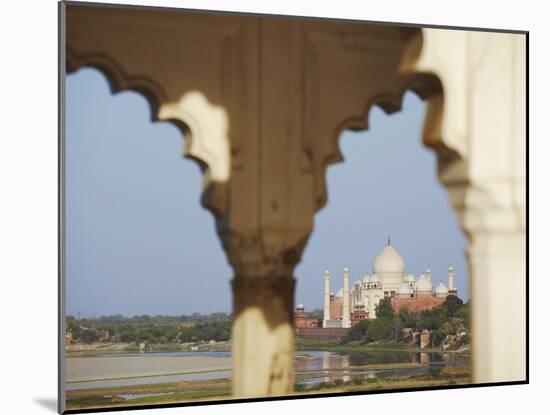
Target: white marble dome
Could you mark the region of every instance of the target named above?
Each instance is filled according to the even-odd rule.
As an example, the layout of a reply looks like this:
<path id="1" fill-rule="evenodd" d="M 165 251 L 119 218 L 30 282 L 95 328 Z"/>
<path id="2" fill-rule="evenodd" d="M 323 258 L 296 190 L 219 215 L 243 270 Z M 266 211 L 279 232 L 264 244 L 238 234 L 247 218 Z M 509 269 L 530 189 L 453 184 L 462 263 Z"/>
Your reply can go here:
<path id="1" fill-rule="evenodd" d="M 299 309 L 303 309 L 301 310 L 305 309 L 305 306 L 304 305 L 300 303 L 301 304 L 298 304 L 296 308 Z"/>
<path id="2" fill-rule="evenodd" d="M 370 282 L 370 278 L 368 274 L 365 274 L 363 277 L 362 282 L 364 283 L 368 283 Z"/>
<path id="3" fill-rule="evenodd" d="M 407 283 L 414 283 L 415 281 L 415 276 L 411 273 L 410 273 L 406 276 L 405 281 Z"/>
<path id="4" fill-rule="evenodd" d="M 373 274 L 370 279 L 370 283 L 378 283 L 380 282 L 379 277 L 375 274 Z"/>
<path id="5" fill-rule="evenodd" d="M 404 274 L 405 270 L 405 263 L 401 255 L 392 246 L 388 244 L 384 248 L 382 252 L 376 257 L 374 261 L 373 266 L 374 273 L 381 275 L 388 274 Z"/>
<path id="6" fill-rule="evenodd" d="M 448 290 L 446 286 L 442 283 L 444 282 L 440 282 L 436 287 L 435 289 L 435 293 L 438 294 L 448 294 Z"/>
<path id="7" fill-rule="evenodd" d="M 336 293 L 336 297 L 343 297 L 343 288 L 340 288 Z"/>
<path id="8" fill-rule="evenodd" d="M 416 288 L 417 292 L 431 292 L 433 287 L 431 281 L 426 277 L 427 276 L 423 274 L 417 279 L 416 284 Z"/>

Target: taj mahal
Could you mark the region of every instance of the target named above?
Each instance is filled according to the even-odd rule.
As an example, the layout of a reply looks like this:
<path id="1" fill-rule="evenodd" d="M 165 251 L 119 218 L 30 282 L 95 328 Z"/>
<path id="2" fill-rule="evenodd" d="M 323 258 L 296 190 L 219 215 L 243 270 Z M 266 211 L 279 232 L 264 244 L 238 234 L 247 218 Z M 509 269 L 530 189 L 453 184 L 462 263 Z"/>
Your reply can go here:
<path id="1" fill-rule="evenodd" d="M 350 271 L 347 266 L 343 271 L 343 286 L 334 294 L 330 288 L 331 275 L 329 269 L 324 272 L 324 303 L 323 328 L 349 328 L 359 320 L 376 318 L 376 307 L 382 298 L 390 298 L 392 306 L 395 312 L 404 307 L 413 312 L 431 309 L 443 303 L 448 295 L 459 295 L 454 285 L 454 269 L 450 265 L 448 269 L 448 285 L 446 286 L 442 281 L 434 288 L 432 281 L 432 273 L 429 267 L 417 277 L 411 273 L 407 273 L 404 259 L 392 245 L 389 237 L 387 244 L 373 262 L 373 271 L 371 275 L 367 273 L 350 287 Z"/>

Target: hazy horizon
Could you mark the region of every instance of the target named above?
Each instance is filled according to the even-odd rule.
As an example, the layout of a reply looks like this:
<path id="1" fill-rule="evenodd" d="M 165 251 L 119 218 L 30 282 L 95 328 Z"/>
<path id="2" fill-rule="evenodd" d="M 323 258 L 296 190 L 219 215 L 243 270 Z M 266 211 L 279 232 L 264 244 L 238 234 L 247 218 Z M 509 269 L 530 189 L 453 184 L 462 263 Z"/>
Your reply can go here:
<path id="1" fill-rule="evenodd" d="M 169 123 L 150 123 L 150 108 L 143 96 L 127 91 L 112 96 L 104 76 L 96 70 L 85 68 L 67 77 L 67 112 L 66 307 L 67 315 L 94 317 L 113 315 L 189 315 L 193 313 L 231 312 L 231 294 L 229 282 L 233 274 L 216 233 L 213 216 L 200 205 L 202 177 L 197 164 L 181 157 L 184 141 L 179 130 Z M 388 116 L 375 106 L 369 113 L 369 131 L 356 133 L 345 130 L 339 140 L 345 162 L 330 166 L 327 171 L 328 205 L 315 215 L 315 227 L 295 272 L 297 283 L 295 302 L 304 304 L 309 311 L 323 306 L 323 271 L 328 267 L 332 272 L 331 288 L 335 293 L 342 284 L 342 268 L 347 265 L 351 270 L 351 283 L 366 273 L 372 273 L 372 262 L 385 245 L 389 233 L 393 245 L 403 256 L 408 271 L 418 276 L 427 266 L 432 269 L 434 287 L 441 280 L 447 285 L 447 266 L 453 265 L 460 298 L 467 302 L 469 296 L 465 255 L 466 239 L 460 230 L 446 192 L 437 180 L 435 154 L 421 144 L 420 134 L 425 110 L 425 104 L 413 93 L 406 93 L 401 112 Z"/>

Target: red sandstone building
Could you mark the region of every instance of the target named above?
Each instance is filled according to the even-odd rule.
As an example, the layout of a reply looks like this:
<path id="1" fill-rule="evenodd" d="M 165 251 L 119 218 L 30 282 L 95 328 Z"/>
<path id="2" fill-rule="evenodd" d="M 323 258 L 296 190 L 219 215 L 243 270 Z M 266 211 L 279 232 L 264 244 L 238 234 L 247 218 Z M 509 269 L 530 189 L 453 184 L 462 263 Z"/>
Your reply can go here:
<path id="1" fill-rule="evenodd" d="M 319 326 L 319 320 L 317 319 L 309 318 L 305 312 L 305 308 L 303 304 L 299 304 L 296 308 L 294 315 L 294 323 L 296 328 L 300 328 L 317 327 Z"/>

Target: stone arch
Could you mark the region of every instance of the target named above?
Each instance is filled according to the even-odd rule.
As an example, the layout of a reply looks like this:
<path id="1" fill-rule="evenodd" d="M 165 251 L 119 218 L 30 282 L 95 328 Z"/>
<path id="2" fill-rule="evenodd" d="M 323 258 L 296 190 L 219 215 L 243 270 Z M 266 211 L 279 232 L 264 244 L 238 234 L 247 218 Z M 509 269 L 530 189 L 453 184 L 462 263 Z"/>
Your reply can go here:
<path id="1" fill-rule="evenodd" d="M 432 149 L 436 155 L 438 163 L 438 173 L 440 181 L 450 192 L 450 187 L 457 184 L 458 179 L 448 180 L 448 171 L 452 169 L 454 177 L 458 171 L 463 174 L 466 168 L 464 160 L 456 150 L 446 144 L 443 139 L 442 130 L 443 104 L 444 100 L 443 91 L 443 86 L 438 76 L 434 73 L 428 72 L 415 71 L 410 67 L 401 78 L 395 92 L 389 92 L 376 95 L 367 101 L 361 113 L 350 117 L 338 125 L 333 136 L 333 145 L 330 147 L 331 151 L 324 158 L 323 169 L 324 173 L 329 165 L 345 161 L 338 146 L 342 131 L 347 130 L 358 131 L 369 130 L 368 115 L 372 107 L 376 106 L 382 109 L 388 115 L 402 110 L 403 96 L 410 90 L 426 102 L 427 108 L 422 135 L 422 141 L 425 146 Z M 319 195 L 317 200 L 323 202 L 316 205 L 317 210 L 323 207 L 327 201 L 325 174 L 323 174 L 323 192 Z M 460 184 L 464 184 L 460 179 Z"/>
<path id="2" fill-rule="evenodd" d="M 492 106 L 507 114 L 516 102 L 511 95 L 497 102 L 466 95 L 474 90 L 477 73 L 486 82 L 495 82 L 487 74 L 499 73 L 502 59 L 523 62 L 509 53 L 508 43 L 492 48 L 494 41 L 470 42 L 472 34 L 447 35 L 448 30 L 376 25 L 356 25 L 335 21 L 307 21 L 263 17 L 178 13 L 146 9 L 136 10 L 69 5 L 67 9 L 67 45 L 69 54 L 94 57 L 97 65 L 108 65 L 107 55 L 118 62 L 120 78 L 157 97 L 160 119 L 181 120 L 195 135 L 185 153 L 203 163 L 206 184 L 202 202 L 215 214 L 222 243 L 235 270 L 234 297 L 238 309 L 257 309 L 258 313 L 242 321 L 242 333 L 259 324 L 266 332 L 255 338 L 237 335 L 240 346 L 234 372 L 237 395 L 250 396 L 290 392 L 293 382 L 289 371 L 251 365 L 245 351 L 257 355 L 257 361 L 272 362 L 276 366 L 293 364 L 291 358 L 272 357 L 280 353 L 290 357 L 293 348 L 292 305 L 294 286 L 292 274 L 313 227 L 313 214 L 327 202 L 326 166 L 342 160 L 337 141 L 343 128 L 366 129 L 366 113 L 375 103 L 390 112 L 400 109 L 402 94 L 410 88 L 429 102 L 423 136 L 425 144 L 437 151 L 439 179 L 449 191 L 451 202 L 468 233 L 493 237 L 495 229 L 521 232 L 522 205 L 516 199 L 505 207 L 497 197 L 498 183 L 471 172 L 483 164 L 469 156 L 470 127 L 478 128 L 467 115 Z M 211 124 L 203 118 L 205 112 L 218 115 L 218 110 L 230 111 L 231 131 L 220 127 L 213 135 L 202 130 Z M 470 235 L 478 247 L 471 268 L 491 270 L 482 251 L 493 244 Z M 200 90 L 207 99 L 186 101 L 181 94 Z M 255 302 L 262 292 L 275 301 L 272 306 Z M 358 81 L 378 71 L 378 78 L 367 87 Z M 489 327 L 476 326 L 474 337 L 492 332 Z M 140 39 L 140 48 L 127 48 L 130 32 L 133 40 Z M 482 121 L 483 128 L 476 135 L 491 134 L 490 123 Z M 509 192 L 521 195 L 521 183 L 515 180 Z M 277 325 L 265 319 L 277 307 Z M 500 358 L 491 357 L 482 365 L 496 367 Z M 477 47 L 493 55 L 487 59 L 480 58 Z M 494 315 L 500 308 L 487 307 L 485 315 Z M 505 75 L 514 80 L 521 67 Z M 504 271 L 504 275 L 518 273 L 517 266 Z M 500 84 L 505 90 L 516 90 L 505 82 Z M 332 70 L 345 61 L 346 70 Z M 521 119 L 511 127 L 521 130 Z M 494 220 L 495 208 L 503 219 Z M 253 383 L 248 373 L 262 381 Z M 484 356 L 483 348 L 475 351 L 478 356 Z M 478 287 L 480 293 L 494 287 Z M 518 342 L 513 350 L 524 350 Z"/>
<path id="3" fill-rule="evenodd" d="M 444 98 L 442 82 L 435 71 L 425 70 L 419 64 L 424 49 L 424 30 L 419 28 L 396 28 L 404 39 L 401 54 L 400 63 L 395 74 L 390 75 L 393 81 L 371 96 L 363 96 L 363 102 L 362 107 L 337 123 L 328 138 L 329 144 L 319 159 L 319 180 L 316 190 L 316 211 L 325 206 L 327 202 L 326 171 L 329 165 L 344 161 L 338 144 L 343 130 L 361 131 L 369 129 L 368 120 L 368 114 L 373 106 L 379 106 L 386 114 L 390 114 L 401 111 L 404 94 L 410 90 L 427 103 L 427 111 L 422 136 L 424 145 L 434 150 L 438 161 L 438 172 L 441 181 L 443 171 L 450 169 L 454 171 L 464 171 L 464 165 L 459 153 L 446 143 L 443 139 L 442 130 L 443 104 Z"/>

